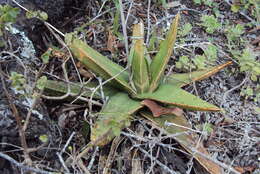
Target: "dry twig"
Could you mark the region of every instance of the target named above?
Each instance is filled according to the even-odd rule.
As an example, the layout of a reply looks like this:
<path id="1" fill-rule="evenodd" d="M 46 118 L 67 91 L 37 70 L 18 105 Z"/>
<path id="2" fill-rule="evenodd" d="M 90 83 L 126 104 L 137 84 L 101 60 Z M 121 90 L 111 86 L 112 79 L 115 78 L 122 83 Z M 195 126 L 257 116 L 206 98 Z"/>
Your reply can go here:
<path id="1" fill-rule="evenodd" d="M 39 174 L 53 174 L 53 172 L 44 171 L 39 169 L 34 168 L 23 165 L 23 164 L 18 162 L 9 156 L 5 154 L 0 152 L 0 157 L 3 158 L 13 164 L 19 168 L 23 169 L 22 170 L 35 172 Z"/>
<path id="2" fill-rule="evenodd" d="M 3 73 L 2 68 L 0 63 L 0 73 L 2 84 L 3 89 L 9 103 L 9 105 L 14 115 L 16 122 L 18 126 L 18 130 L 21 142 L 23 149 L 24 156 L 25 160 L 25 163 L 29 165 L 30 166 L 32 165 L 32 161 L 29 154 L 28 150 L 28 146 L 27 145 L 25 133 L 22 126 L 21 118 L 15 105 L 6 87 Z"/>
<path id="3" fill-rule="evenodd" d="M 119 5 L 121 16 L 121 22 L 123 30 L 124 39 L 125 45 L 125 49 L 127 57 L 129 56 L 128 43 L 128 38 L 127 34 L 126 25 L 124 14 L 123 3 L 122 5 L 122 0 L 119 0 Z"/>

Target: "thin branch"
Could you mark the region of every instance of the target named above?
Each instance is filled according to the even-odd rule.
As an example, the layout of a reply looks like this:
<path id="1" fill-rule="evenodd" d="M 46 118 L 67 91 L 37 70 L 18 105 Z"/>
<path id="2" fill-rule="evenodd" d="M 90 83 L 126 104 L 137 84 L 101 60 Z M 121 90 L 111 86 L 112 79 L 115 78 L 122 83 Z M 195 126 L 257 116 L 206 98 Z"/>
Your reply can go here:
<path id="1" fill-rule="evenodd" d="M 111 129 L 108 131 L 103 135 L 98 138 L 94 141 L 90 141 L 82 151 L 78 156 L 77 154 L 76 161 L 77 161 L 81 159 L 84 155 L 90 151 L 92 147 L 98 144 L 103 141 L 103 140 L 107 138 L 107 137 L 111 132 L 112 130 Z"/>
<path id="2" fill-rule="evenodd" d="M 144 148 L 138 147 L 139 152 L 140 151 L 151 158 L 151 160 L 152 160 L 160 166 L 166 171 L 172 174 L 178 174 L 172 170 L 167 166 L 158 160 L 153 156 L 143 149 Z"/>
<path id="3" fill-rule="evenodd" d="M 20 63 L 24 70 L 24 75 L 26 79 L 28 72 L 28 71 L 25 65 L 21 59 L 13 53 L 11 52 L 6 51 L 2 51 L 0 54 L 2 55 L 3 54 L 7 54 L 15 58 L 16 58 L 16 60 Z"/>
<path id="4" fill-rule="evenodd" d="M 82 31 L 82 29 L 83 29 L 87 26 L 89 25 L 97 19 L 107 13 L 115 9 L 115 7 L 111 8 L 109 8 L 109 9 L 97 15 L 93 18 L 89 20 L 89 21 L 78 28 L 77 27 L 76 31 Z"/>
<path id="5" fill-rule="evenodd" d="M 58 157 L 60 162 L 65 170 L 68 172 L 69 172 L 69 170 L 64 161 L 62 157 L 62 155 L 65 151 L 67 147 L 71 141 L 74 135 L 75 135 L 75 131 L 74 133 L 73 131 L 66 143 L 61 151 L 62 152 L 57 153 L 59 152 L 56 153 Z"/>
<path id="6" fill-rule="evenodd" d="M 87 168 L 88 170 L 92 170 L 91 169 L 94 163 L 97 156 L 97 152 L 99 151 L 99 147 L 97 147 L 99 146 L 95 147 L 94 153 L 90 156 L 92 156 Z"/>
<path id="7" fill-rule="evenodd" d="M 248 75 L 246 75 L 246 76 L 242 82 L 238 85 L 230 89 L 224 93 L 221 105 L 220 105 L 222 109 L 223 107 L 223 106 L 226 101 L 226 99 L 229 94 L 230 93 L 235 90 L 239 88 L 245 84 L 248 80 Z"/>
<path id="8" fill-rule="evenodd" d="M 64 34 L 52 25 L 49 23 L 45 21 L 43 21 L 45 25 L 47 25 L 57 32 L 58 33 L 64 37 L 65 37 L 65 34 Z M 29 13 L 33 13 L 32 12 L 23 6 L 18 3 L 17 1 L 13 0 L 12 0 L 15 4 L 24 10 Z"/>
<path id="9" fill-rule="evenodd" d="M 148 4 L 147 15 L 147 32 L 146 45 L 148 45 L 149 41 L 150 33 L 151 25 L 150 16 L 150 12 L 151 0 L 148 0 Z"/>
<path id="10" fill-rule="evenodd" d="M 235 173 L 236 174 L 242 174 L 236 170 L 231 166 L 226 165 L 226 164 L 221 162 L 217 160 L 215 160 L 201 152 L 193 148 L 190 148 L 193 153 L 196 154 L 200 155 L 200 156 L 213 162 L 223 168 Z"/>
<path id="11" fill-rule="evenodd" d="M 112 80 L 122 73 L 128 69 L 128 66 L 125 68 L 117 74 L 113 76 L 105 81 L 101 83 L 94 89 L 92 93 L 88 104 L 89 106 L 89 113 L 93 112 L 92 111 L 92 105 L 93 101 L 92 100 L 94 96 L 94 95 L 99 88 Z"/>
<path id="12" fill-rule="evenodd" d="M 131 13 L 131 9 L 132 9 L 134 3 L 133 0 L 131 0 L 130 5 L 128 9 L 127 15 L 125 21 L 126 26 L 127 25 L 128 19 Z"/>
<path id="13" fill-rule="evenodd" d="M 23 130 L 24 131 L 26 131 L 27 127 L 28 126 L 31 115 L 37 103 L 37 102 L 41 95 L 43 91 L 42 89 L 39 94 L 41 94 L 36 96 L 33 99 L 32 104 L 28 112 L 24 123 Z M 36 87 L 38 78 L 40 77 L 42 73 L 45 68 L 45 65 L 41 66 L 41 67 L 39 71 L 36 75 L 34 85 L 33 83 L 32 91 L 34 91 Z"/>
<path id="14" fill-rule="evenodd" d="M 9 156 L 5 154 L 0 152 L 0 157 L 3 158 L 16 166 L 26 171 L 30 171 L 35 172 L 41 174 L 53 174 L 53 172 L 44 171 L 39 169 L 34 168 L 27 166 L 23 165 L 23 164 L 18 162 Z"/>
<path id="15" fill-rule="evenodd" d="M 6 87 L 5 83 L 2 68 L 0 63 L 0 73 L 2 84 L 3 89 L 9 103 L 9 105 L 13 113 L 18 126 L 18 130 L 22 146 L 24 150 L 23 151 L 26 164 L 31 165 L 32 165 L 32 161 L 29 155 L 28 148 L 27 144 L 26 139 L 25 133 L 22 126 L 21 117 L 20 117 L 17 109 Z"/>
<path id="16" fill-rule="evenodd" d="M 104 1 L 101 6 L 97 14 L 99 15 L 104 7 L 106 3 L 107 1 L 108 3 L 108 0 L 104 0 Z"/>
<path id="17" fill-rule="evenodd" d="M 116 136 L 112 142 L 112 144 L 108 155 L 106 161 L 104 168 L 102 173 L 105 174 L 110 173 L 109 171 L 111 170 L 112 164 L 115 158 L 116 150 L 117 150 L 119 145 L 120 145 L 122 138 L 123 137 L 117 136 L 117 138 Z"/>
<path id="18" fill-rule="evenodd" d="M 166 125 L 164 126 L 174 126 L 182 128 L 189 130 L 193 132 L 199 133 L 203 133 L 202 132 L 191 128 L 180 125 L 170 122 L 166 121 L 164 124 Z"/>
<path id="19" fill-rule="evenodd" d="M 126 25 L 124 13 L 123 7 L 122 0 L 119 0 L 119 5 L 121 16 L 121 21 L 123 32 L 125 44 L 125 49 L 127 57 L 127 59 L 129 55 L 128 44 L 128 38 L 127 34 Z"/>
<path id="20" fill-rule="evenodd" d="M 55 33 L 53 30 L 53 28 L 48 25 L 46 24 L 48 23 L 44 23 L 45 25 L 48 29 L 54 36 L 59 43 L 66 48 L 69 54 L 70 58 L 73 63 L 73 67 L 74 66 L 78 77 L 81 84 L 82 84 L 82 80 L 79 72 L 74 59 L 73 58 L 72 54 L 69 48 L 65 42 L 56 34 Z M 57 32 L 56 29 L 55 31 Z"/>
<path id="21" fill-rule="evenodd" d="M 43 98 L 57 100 L 61 100 L 66 98 L 70 96 L 71 92 L 71 88 L 69 84 L 69 80 L 66 68 L 66 63 L 68 59 L 66 60 L 62 63 L 62 68 L 64 76 L 66 81 L 67 87 L 67 93 L 63 95 L 58 97 L 54 97 L 42 95 Z"/>

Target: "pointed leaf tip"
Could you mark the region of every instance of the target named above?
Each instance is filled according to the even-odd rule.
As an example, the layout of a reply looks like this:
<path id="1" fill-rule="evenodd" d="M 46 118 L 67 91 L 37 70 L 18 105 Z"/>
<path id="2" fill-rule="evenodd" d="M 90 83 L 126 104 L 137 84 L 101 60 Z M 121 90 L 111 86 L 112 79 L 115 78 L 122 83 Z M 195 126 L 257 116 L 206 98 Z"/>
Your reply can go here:
<path id="1" fill-rule="evenodd" d="M 133 32 L 133 54 L 131 66 L 132 68 L 132 79 L 134 83 L 136 90 L 137 88 L 137 93 L 143 93 L 147 91 L 149 87 L 149 80 L 148 67 L 147 62 L 145 57 L 144 34 L 144 26 L 142 22 L 139 23 L 134 25 Z"/>
<path id="2" fill-rule="evenodd" d="M 220 108 L 203 100 L 196 96 L 192 94 L 191 94 L 177 86 L 175 86 L 167 84 L 161 84 L 159 88 L 155 91 L 152 93 L 146 93 L 137 95 L 136 97 L 140 99 L 148 99 L 157 101 L 163 103 L 190 110 L 205 111 L 220 111 Z"/>
<path id="3" fill-rule="evenodd" d="M 179 12 L 174 19 L 171 25 L 170 29 L 167 34 L 166 39 L 161 43 L 159 51 L 156 55 L 151 64 L 151 83 L 149 91 L 151 92 L 157 89 L 158 86 L 166 68 L 166 66 L 168 62 L 173 51 L 173 48 L 176 40 L 178 28 L 178 24 L 180 16 Z"/>
<path id="4" fill-rule="evenodd" d="M 229 65 L 230 65 L 234 62 L 231 61 L 229 61 L 225 63 L 217 66 L 211 67 L 205 70 L 194 71 L 189 73 L 175 73 L 169 76 L 165 77 L 165 83 L 167 84 L 171 84 L 175 86 L 182 87 L 186 86 L 187 85 L 192 83 L 193 82 L 202 80 L 207 78 L 215 74 Z"/>

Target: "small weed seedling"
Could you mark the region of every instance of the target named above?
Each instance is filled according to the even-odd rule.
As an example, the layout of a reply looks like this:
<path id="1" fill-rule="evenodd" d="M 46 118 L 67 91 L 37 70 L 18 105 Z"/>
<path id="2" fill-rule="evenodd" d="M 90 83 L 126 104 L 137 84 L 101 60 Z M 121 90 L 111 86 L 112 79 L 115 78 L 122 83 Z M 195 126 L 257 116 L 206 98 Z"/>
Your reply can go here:
<path id="1" fill-rule="evenodd" d="M 197 55 L 193 58 L 191 59 L 190 57 L 186 56 L 181 56 L 179 59 L 176 63 L 176 68 L 177 68 L 184 71 L 196 70 L 200 70 L 207 69 L 208 66 L 206 65 L 210 65 L 215 63 L 217 58 L 217 47 L 213 45 L 208 45 L 206 49 L 204 50 L 204 54 L 202 55 Z"/>
<path id="2" fill-rule="evenodd" d="M 255 55 L 248 49 L 244 49 L 242 54 L 235 57 L 239 61 L 240 71 L 241 72 L 246 72 L 250 74 L 250 76 L 251 80 L 255 82 L 257 81 L 259 76 L 260 76 L 260 64 L 256 59 L 256 55 Z"/>
<path id="3" fill-rule="evenodd" d="M 212 6 L 214 2 L 212 1 L 214 0 L 194 0 L 192 1 L 196 4 L 200 4 L 198 5 L 204 4 L 210 6 Z"/>
<path id="4" fill-rule="evenodd" d="M 242 25 L 238 24 L 234 26 L 228 26 L 226 30 L 226 36 L 229 42 L 229 43 L 234 42 L 241 41 L 241 37 L 240 37 L 244 32 L 244 27 Z"/>
<path id="5" fill-rule="evenodd" d="M 12 86 L 17 90 L 22 90 L 26 87 L 25 86 L 26 81 L 23 74 L 20 74 L 16 72 L 11 72 L 10 80 L 12 81 Z"/>
<path id="6" fill-rule="evenodd" d="M 186 23 L 179 32 L 180 35 L 184 37 L 185 36 L 189 34 L 192 29 L 192 25 L 190 23 Z"/>
<path id="7" fill-rule="evenodd" d="M 19 10 L 18 8 L 14 8 L 9 5 L 0 5 L 0 36 L 4 35 L 3 34 L 3 30 L 6 25 L 7 27 L 7 25 L 15 22 L 18 14 L 19 14 Z"/>
<path id="8" fill-rule="evenodd" d="M 218 22 L 217 18 L 216 18 L 212 15 L 203 15 L 201 18 L 202 23 L 200 24 L 206 28 L 206 32 L 210 34 L 214 34 L 213 33 L 221 28 L 221 24 Z"/>

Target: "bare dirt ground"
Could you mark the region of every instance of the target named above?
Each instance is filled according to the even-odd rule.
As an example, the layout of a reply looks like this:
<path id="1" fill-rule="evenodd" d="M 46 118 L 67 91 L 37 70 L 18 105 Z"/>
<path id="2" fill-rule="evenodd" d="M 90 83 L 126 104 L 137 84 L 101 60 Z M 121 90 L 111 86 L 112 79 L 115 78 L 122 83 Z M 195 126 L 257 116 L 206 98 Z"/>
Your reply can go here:
<path id="1" fill-rule="evenodd" d="M 194 174 L 209 173 L 194 159 L 193 154 L 188 153 L 171 137 L 144 119 L 135 119 L 129 128 L 124 129 L 119 137 L 115 138 L 111 143 L 103 147 L 90 146 L 79 163 L 76 158 L 85 148 L 90 141 L 90 127 L 92 120 L 88 114 L 88 103 L 80 101 L 74 102 L 74 98 L 63 98 L 59 100 L 46 99 L 40 96 L 46 93 L 42 90 L 36 90 L 36 80 L 44 74 L 48 79 L 64 81 L 65 78 L 62 65 L 69 56 L 56 37 L 57 33 L 50 32 L 47 25 L 37 19 L 26 19 L 25 11 L 10 1 L 0 1 L 3 4 L 8 3 L 19 8 L 21 12 L 14 26 L 19 32 L 8 31 L 4 39 L 6 43 L 5 47 L 1 47 L 0 70 L 1 77 L 0 90 L 0 173 L 7 174 L 34 173 L 138 173 L 175 173 L 179 174 L 187 173 Z M 251 80 L 249 72 L 243 72 L 239 71 L 241 65 L 230 51 L 226 35 L 228 29 L 226 25 L 244 24 L 244 32 L 240 36 L 244 44 L 238 44 L 233 48 L 240 51 L 248 46 L 256 56 L 256 62 L 260 62 L 259 43 L 260 25 L 258 19 L 250 13 L 250 8 L 237 12 L 231 11 L 231 1 L 223 1 L 215 0 L 213 6 L 198 4 L 188 0 L 168 1 L 144 0 L 123 1 L 123 9 L 119 9 L 117 1 L 91 1 L 71 0 L 69 1 L 33 1 L 29 3 L 25 1 L 17 1 L 21 6 L 30 9 L 38 9 L 48 12 L 48 22 L 63 33 L 78 31 L 89 45 L 119 64 L 126 65 L 126 55 L 122 23 L 120 17 L 123 11 L 126 18 L 127 35 L 131 37 L 133 24 L 141 20 L 144 22 L 147 42 L 152 38 L 162 39 L 172 20 L 177 13 L 181 13 L 180 32 L 185 24 L 190 23 L 193 28 L 184 36 L 179 35 L 167 72 L 185 72 L 185 70 L 175 66 L 182 55 L 189 55 L 191 60 L 197 55 L 203 55 L 209 43 L 217 46 L 217 57 L 215 61 L 206 63 L 210 65 L 216 65 L 232 60 L 233 64 L 210 78 L 193 84 L 184 89 L 221 108 L 223 112 L 214 113 L 208 112 L 186 112 L 186 117 L 192 125 L 192 130 L 197 132 L 199 137 L 197 143 L 202 143 L 209 153 L 204 158 L 218 165 L 223 173 L 259 173 L 260 153 L 260 128 L 259 124 L 260 116 L 259 78 L 255 81 Z M 70 82 L 79 82 L 78 71 L 82 81 L 98 78 L 90 72 L 75 65 L 70 58 L 67 63 L 66 73 Z M 206 32 L 206 28 L 201 25 L 201 15 L 216 15 L 221 27 L 211 34 Z M 19 92 L 12 87 L 10 77 L 13 71 L 23 74 L 25 78 L 23 93 Z M 40 57 L 49 48 L 54 46 L 62 50 L 52 56 L 48 64 L 43 64 Z M 241 93 L 249 86 L 255 93 L 246 96 Z M 94 112 L 98 112 L 102 107 L 102 101 L 96 100 L 101 104 L 93 107 Z M 155 48 L 149 54 L 153 55 L 159 43 L 155 42 Z M 37 92 L 39 96 L 33 96 Z"/>

